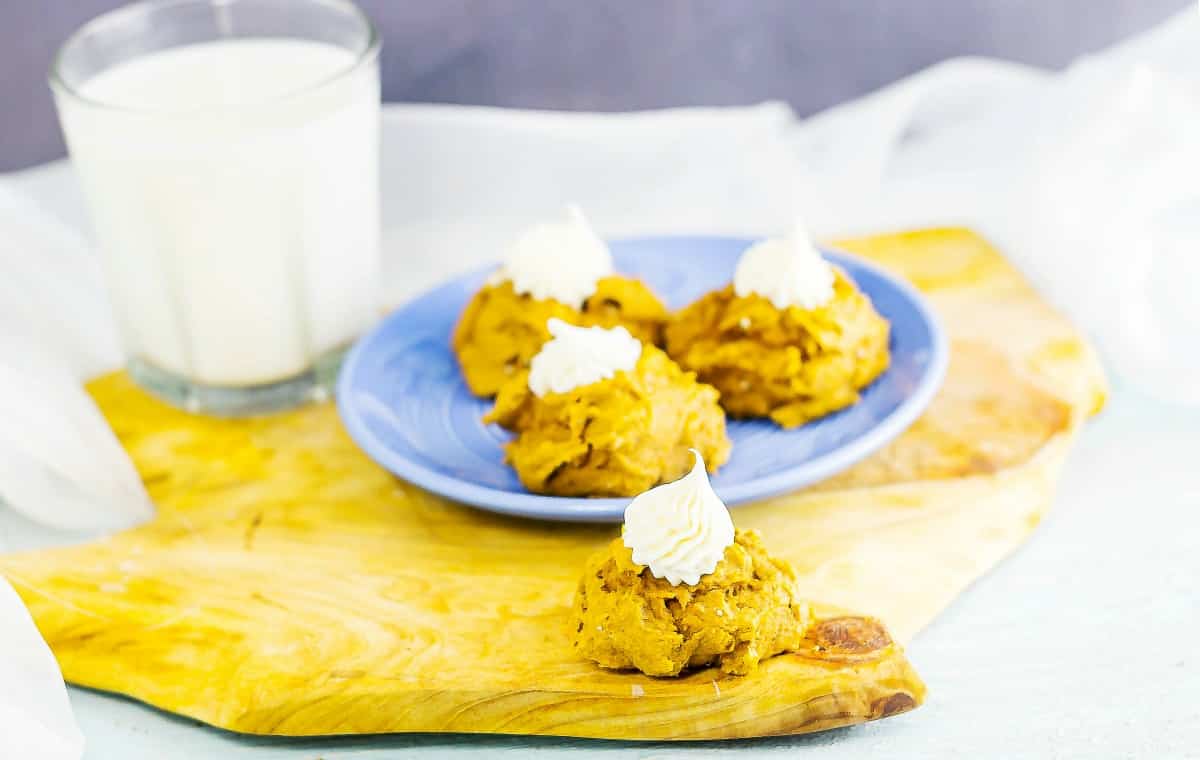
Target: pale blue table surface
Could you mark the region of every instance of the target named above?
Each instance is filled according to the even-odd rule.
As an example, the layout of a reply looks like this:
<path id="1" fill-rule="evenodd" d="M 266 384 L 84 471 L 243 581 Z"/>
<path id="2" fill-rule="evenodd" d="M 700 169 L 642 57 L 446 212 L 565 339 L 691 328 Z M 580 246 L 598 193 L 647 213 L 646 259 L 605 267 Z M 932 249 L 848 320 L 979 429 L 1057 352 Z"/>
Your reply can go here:
<path id="1" fill-rule="evenodd" d="M 701 753 L 712 756 L 847 758 L 1012 758 L 1016 757 L 1177 758 L 1200 757 L 1200 651 L 1195 644 L 1200 614 L 1200 410 L 1182 410 L 1144 398 L 1118 382 L 1107 409 L 1086 428 L 1068 462 L 1056 505 L 1028 544 L 964 594 L 909 646 L 910 657 L 930 688 L 927 704 L 917 711 L 882 722 L 803 737 L 704 744 L 641 744 L 532 738 L 423 735 L 299 741 L 242 737 L 214 730 L 121 698 L 73 688 L 70 694 L 93 760 L 325 758 L 377 759 L 416 756 L 524 756 L 530 753 L 667 758 Z M 0 511 L 0 531 L 31 544 L 39 541 L 39 531 Z"/>

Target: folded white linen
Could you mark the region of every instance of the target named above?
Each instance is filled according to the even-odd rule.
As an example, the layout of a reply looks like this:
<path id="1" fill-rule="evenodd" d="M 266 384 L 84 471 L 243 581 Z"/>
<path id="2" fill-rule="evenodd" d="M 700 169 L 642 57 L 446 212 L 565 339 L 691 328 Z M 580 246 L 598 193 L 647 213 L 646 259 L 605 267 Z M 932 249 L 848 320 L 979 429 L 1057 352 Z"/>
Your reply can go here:
<path id="1" fill-rule="evenodd" d="M 98 272 L 79 233 L 47 217 L 38 207 L 4 187 L 0 189 L 0 330 L 0 500 L 34 522 L 71 532 L 71 537 L 119 530 L 149 518 L 154 509 L 130 460 L 79 381 L 114 364 L 120 357 L 98 281 Z M 0 757 L 75 760 L 83 754 L 83 740 L 74 718 L 58 666 L 15 591 L 0 577 Z M 7 534 L 18 524 L 9 515 L 0 520 L 0 552 L 23 540 Z"/>
<path id="2" fill-rule="evenodd" d="M 92 253 L 82 230 L 65 224 L 21 191 L 19 182 L 0 181 L 0 305 L 0 329 L 25 335 L 81 379 L 118 365 L 121 355 L 113 322 L 102 285 L 100 263 Z M 0 362 L 13 363 L 12 359 L 0 353 Z"/>
<path id="3" fill-rule="evenodd" d="M 0 758 L 51 760 L 77 760 L 83 754 L 84 740 L 75 722 L 57 663 L 33 623 L 20 599 L 6 580 L 0 577 Z"/>
<path id="4" fill-rule="evenodd" d="M 152 515 L 152 506 L 138 475 L 113 433 L 80 384 L 80 379 L 114 365 L 120 355 L 98 282 L 96 267 L 80 234 L 50 220 L 38 208 L 6 188 L 0 186 L 0 229 L 7 244 L 0 254 L 0 266 L 6 275 L 0 279 L 0 499 L 32 520 L 54 528 L 79 532 L 115 531 L 136 524 Z"/>
<path id="5" fill-rule="evenodd" d="M 43 347 L 0 326 L 0 418 L 0 499 L 33 521 L 55 528 L 77 532 L 108 532 L 127 528 L 152 517 L 153 507 L 138 474 L 105 419 L 69 369 Z"/>
<path id="6" fill-rule="evenodd" d="M 797 208 L 795 158 L 787 139 L 794 120 L 788 107 L 777 102 L 742 108 L 690 108 L 623 114 L 571 113 L 437 105 L 390 105 L 384 108 L 382 166 L 385 260 L 388 303 L 394 304 L 449 275 L 497 260 L 522 227 L 558 213 L 567 202 L 580 205 L 601 235 L 612 237 L 675 233 L 761 234 L 785 229 Z"/>
<path id="7" fill-rule="evenodd" d="M 1200 405 L 1200 320 L 1193 292 L 1200 273 L 1200 191 L 1194 180 L 1200 167 L 1200 16 L 1191 8 L 1157 28 L 1053 75 L 1010 64 L 977 60 L 946 62 L 866 97 L 800 123 L 794 135 L 809 185 L 814 228 L 823 233 L 936 224 L 969 224 L 994 240 L 1035 285 L 1097 341 L 1103 358 L 1122 380 L 1168 402 Z"/>
<path id="8" fill-rule="evenodd" d="M 1173 76 L 1143 63 L 1114 71 L 1111 66 L 1084 64 L 1054 90 L 1060 94 L 1061 116 L 1044 124 L 1041 143 L 1030 161 L 1032 181 L 1026 196 L 1030 238 L 1019 261 L 1034 280 L 1095 336 L 1111 365 L 1128 381 L 1163 400 L 1200 406 L 1200 307 L 1195 298 L 1200 278 L 1200 192 L 1200 98 Z"/>

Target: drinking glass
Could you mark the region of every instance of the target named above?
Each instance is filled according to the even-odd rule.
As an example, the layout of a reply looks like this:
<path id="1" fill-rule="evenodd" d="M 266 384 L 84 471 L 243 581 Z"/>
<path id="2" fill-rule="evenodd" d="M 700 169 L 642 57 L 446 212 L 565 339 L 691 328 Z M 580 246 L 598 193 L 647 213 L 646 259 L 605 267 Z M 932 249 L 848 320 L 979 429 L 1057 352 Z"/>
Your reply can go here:
<path id="1" fill-rule="evenodd" d="M 132 377 L 146 389 L 185 409 L 224 415 L 261 413 L 325 396 L 347 344 L 378 316 L 379 244 L 378 150 L 380 100 L 377 33 L 362 11 L 344 0 L 151 0 L 122 8 L 90 21 L 65 42 L 52 66 L 50 81 L 69 151 L 83 186 Z"/>

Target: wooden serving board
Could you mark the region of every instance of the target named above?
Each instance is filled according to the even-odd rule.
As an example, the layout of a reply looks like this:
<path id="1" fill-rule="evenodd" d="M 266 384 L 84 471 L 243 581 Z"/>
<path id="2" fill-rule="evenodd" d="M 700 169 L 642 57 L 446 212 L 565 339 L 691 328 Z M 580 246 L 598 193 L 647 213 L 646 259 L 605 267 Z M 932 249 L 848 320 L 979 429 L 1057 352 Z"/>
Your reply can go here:
<path id="1" fill-rule="evenodd" d="M 288 735 L 424 731 L 469 731 L 621 738 L 717 738 L 803 732 L 885 716 L 918 705 L 924 691 L 898 647 L 881 637 L 837 640 L 842 623 L 827 622 L 833 643 L 772 659 L 752 676 L 737 678 L 704 671 L 676 680 L 607 672 L 575 659 L 565 625 L 583 559 L 613 537 L 616 527 L 537 523 L 500 517 L 447 502 L 391 477 L 353 447 L 328 403 L 257 420 L 225 421 L 188 416 L 145 396 L 121 373 L 92 382 L 90 390 L 134 459 L 160 511 L 151 524 L 90 545 L 0 557 L 0 567 L 28 605 L 70 682 L 120 693 L 233 731 Z M 963 589 L 1026 539 L 1047 508 L 1064 458 L 1080 423 L 1103 404 L 1104 381 L 1089 346 L 993 249 L 966 229 L 940 229 L 844 241 L 841 245 L 908 277 L 929 296 L 951 334 L 951 364 L 945 386 L 924 417 L 879 454 L 815 488 L 734 510 L 737 525 L 760 530 L 774 551 L 795 563 L 804 595 L 831 606 L 821 616 L 835 619 L 838 607 L 881 618 L 901 643 L 913 636 Z"/>

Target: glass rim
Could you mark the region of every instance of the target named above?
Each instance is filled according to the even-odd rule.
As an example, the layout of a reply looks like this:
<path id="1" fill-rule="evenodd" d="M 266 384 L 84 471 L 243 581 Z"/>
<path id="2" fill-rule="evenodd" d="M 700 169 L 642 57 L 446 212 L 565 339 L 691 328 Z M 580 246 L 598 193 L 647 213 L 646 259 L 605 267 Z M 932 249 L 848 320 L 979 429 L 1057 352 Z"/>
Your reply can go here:
<path id="1" fill-rule="evenodd" d="M 352 51 L 356 57 L 351 63 L 309 84 L 247 103 L 196 106 L 189 108 L 158 108 L 126 105 L 88 96 L 67 81 L 61 70 L 63 59 L 67 51 L 84 37 L 110 26 L 118 26 L 137 16 L 161 9 L 189 5 L 204 5 L 216 8 L 230 6 L 251 0 L 138 0 L 93 17 L 70 34 L 58 48 L 51 63 L 48 78 L 51 89 L 88 106 L 116 112 L 163 116 L 240 110 L 278 103 L 318 90 L 342 79 L 377 57 L 382 43 L 376 26 L 361 8 L 350 0 L 302 0 L 307 4 L 346 11 L 360 23 L 366 32 L 366 42 L 361 50 Z"/>

